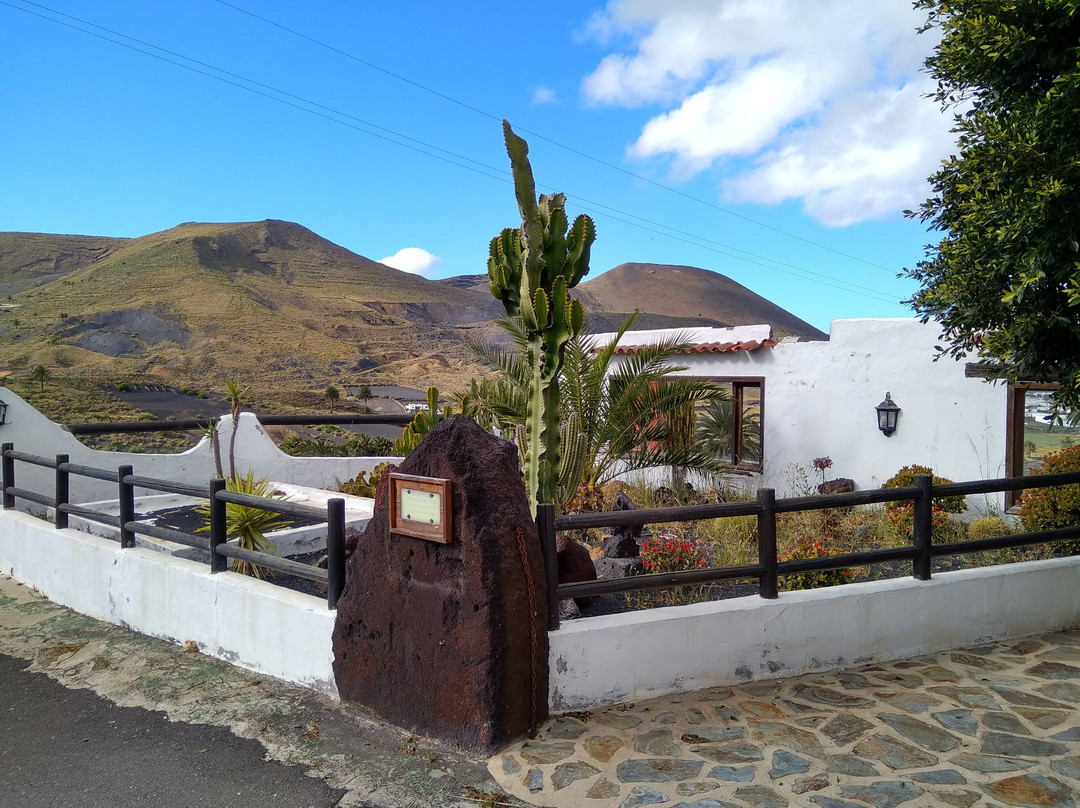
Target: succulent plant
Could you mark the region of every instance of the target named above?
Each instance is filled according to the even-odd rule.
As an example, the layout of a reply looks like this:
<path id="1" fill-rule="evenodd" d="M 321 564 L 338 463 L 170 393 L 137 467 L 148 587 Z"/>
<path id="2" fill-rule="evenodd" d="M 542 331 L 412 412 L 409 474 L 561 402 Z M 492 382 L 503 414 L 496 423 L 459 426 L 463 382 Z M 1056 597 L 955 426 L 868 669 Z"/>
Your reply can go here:
<path id="1" fill-rule="evenodd" d="M 583 330 L 585 315 L 580 302 L 570 297 L 569 292 L 589 271 L 590 250 L 596 236 L 593 220 L 582 213 L 570 225 L 565 209 L 565 196 L 561 193 L 537 196 L 526 141 L 513 132 L 508 121 L 502 121 L 507 153 L 510 159 L 516 198 L 523 222 L 518 229 L 506 228 L 490 242 L 488 265 L 491 294 L 500 301 L 520 335 L 525 361 L 531 373 L 525 429 L 525 483 L 531 509 L 535 512 L 537 502 L 552 502 L 559 485 L 561 438 L 558 376 L 566 344 Z"/>

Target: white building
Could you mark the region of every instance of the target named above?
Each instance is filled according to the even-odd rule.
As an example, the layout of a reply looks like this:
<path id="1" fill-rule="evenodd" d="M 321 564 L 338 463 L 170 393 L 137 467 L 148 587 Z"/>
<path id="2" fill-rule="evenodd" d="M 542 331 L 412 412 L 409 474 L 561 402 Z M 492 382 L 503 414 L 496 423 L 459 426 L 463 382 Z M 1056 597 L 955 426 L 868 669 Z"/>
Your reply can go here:
<path id="1" fill-rule="evenodd" d="M 722 381 L 731 389 L 737 423 L 731 432 L 748 436 L 745 449 L 735 439 L 730 460 L 733 478 L 742 478 L 747 488 L 774 487 L 780 496 L 800 494 L 798 465 L 807 468 L 815 457 L 830 457 L 829 478 L 852 478 L 859 490 L 879 487 L 905 465 L 921 464 L 954 481 L 989 479 L 1018 473 L 1022 459 L 1024 397 L 1025 389 L 983 379 L 973 364 L 944 357 L 934 361 L 941 328 L 912 319 L 861 319 L 834 321 L 828 341 L 772 342 L 769 325 L 626 333 L 615 357 L 674 332 L 684 334 L 694 347 L 677 358 L 687 374 Z M 889 393 L 900 410 L 896 431 L 888 437 L 878 428 L 876 409 Z M 999 509 L 1005 505 L 1003 493 L 986 504 Z M 1018 434 L 1010 425 L 1015 410 L 1019 419 Z M 615 334 L 601 334 L 596 338 L 607 343 Z M 821 482 L 812 470 L 809 482 Z"/>

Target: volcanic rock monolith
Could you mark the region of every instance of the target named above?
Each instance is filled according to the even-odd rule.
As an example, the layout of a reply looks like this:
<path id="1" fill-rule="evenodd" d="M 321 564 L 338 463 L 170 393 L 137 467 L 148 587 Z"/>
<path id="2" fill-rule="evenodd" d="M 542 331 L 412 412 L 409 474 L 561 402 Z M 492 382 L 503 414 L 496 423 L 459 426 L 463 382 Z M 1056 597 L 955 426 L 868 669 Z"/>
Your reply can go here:
<path id="1" fill-rule="evenodd" d="M 548 700 L 546 580 L 536 526 L 531 518 L 515 445 L 487 433 L 466 416 L 454 416 L 437 425 L 401 464 L 398 473 L 451 480 L 453 540 L 447 545 L 390 533 L 388 502 L 380 503 L 347 563 L 345 590 L 339 601 L 333 640 L 337 686 L 342 700 L 367 706 L 405 729 L 475 749 L 494 750 L 528 734 L 546 717 Z"/>

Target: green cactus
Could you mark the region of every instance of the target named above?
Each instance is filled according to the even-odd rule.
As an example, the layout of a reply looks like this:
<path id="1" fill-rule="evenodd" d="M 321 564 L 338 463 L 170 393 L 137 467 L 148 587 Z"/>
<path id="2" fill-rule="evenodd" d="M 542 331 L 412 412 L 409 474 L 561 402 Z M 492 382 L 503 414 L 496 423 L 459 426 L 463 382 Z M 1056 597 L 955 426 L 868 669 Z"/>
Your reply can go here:
<path id="1" fill-rule="evenodd" d="M 428 402 L 428 410 L 424 412 L 418 412 L 412 421 L 403 428 L 402 436 L 394 442 L 394 454 L 401 456 L 407 456 L 442 418 L 450 417 L 451 408 L 447 407 L 440 413 L 438 406 L 439 390 L 435 387 L 430 387 L 427 392 Z"/>
<path id="2" fill-rule="evenodd" d="M 488 265 L 491 293 L 500 301 L 521 337 L 525 362 L 531 374 L 525 429 L 525 482 L 531 509 L 535 512 L 537 502 L 552 502 L 559 488 L 561 438 L 558 376 L 566 344 L 582 331 L 585 313 L 579 301 L 570 297 L 569 292 L 588 272 L 591 246 L 595 239 L 595 225 L 587 215 L 579 215 L 570 226 L 565 210 L 565 196 L 561 193 L 535 197 L 535 186 L 526 141 L 515 134 L 505 119 L 502 126 L 522 222 L 518 229 L 506 228 L 490 242 Z"/>

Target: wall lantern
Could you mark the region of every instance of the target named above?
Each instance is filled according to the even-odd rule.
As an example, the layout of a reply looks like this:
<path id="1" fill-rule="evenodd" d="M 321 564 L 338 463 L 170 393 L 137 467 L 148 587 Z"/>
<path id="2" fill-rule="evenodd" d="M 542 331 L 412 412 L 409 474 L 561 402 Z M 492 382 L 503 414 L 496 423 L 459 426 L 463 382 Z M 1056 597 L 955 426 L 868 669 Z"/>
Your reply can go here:
<path id="1" fill-rule="evenodd" d="M 6 424 L 6 414 L 8 407 L 7 403 L 0 400 L 0 425 Z"/>
<path id="2" fill-rule="evenodd" d="M 896 430 L 898 415 L 901 410 L 893 401 L 889 392 L 887 392 L 884 400 L 876 406 L 878 428 L 883 432 L 885 436 L 890 436 Z"/>

